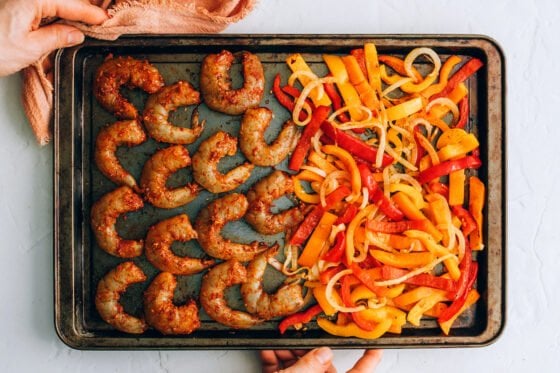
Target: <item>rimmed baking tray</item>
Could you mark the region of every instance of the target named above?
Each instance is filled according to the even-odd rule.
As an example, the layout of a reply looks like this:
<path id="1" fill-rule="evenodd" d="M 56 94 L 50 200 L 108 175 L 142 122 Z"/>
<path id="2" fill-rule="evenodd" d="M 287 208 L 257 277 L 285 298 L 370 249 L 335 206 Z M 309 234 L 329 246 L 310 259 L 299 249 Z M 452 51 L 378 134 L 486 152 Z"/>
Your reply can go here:
<path id="1" fill-rule="evenodd" d="M 75 349 L 218 349 L 309 348 L 322 345 L 338 348 L 472 346 L 481 346 L 493 342 L 502 331 L 505 320 L 506 197 L 505 192 L 505 70 L 503 54 L 495 41 L 483 36 L 417 35 L 258 35 L 200 36 L 147 36 L 125 37 L 113 42 L 88 40 L 83 45 L 59 51 L 56 57 L 55 77 L 54 166 L 54 258 L 55 328 L 62 341 Z M 420 327 L 405 326 L 401 335 L 388 334 L 376 340 L 336 337 L 323 332 L 312 322 L 305 331 L 289 331 L 281 336 L 277 330 L 277 321 L 270 321 L 252 329 L 235 331 L 214 322 L 201 311 L 202 327 L 189 336 L 165 336 L 152 329 L 139 336 L 121 333 L 102 321 L 95 310 L 93 299 L 97 282 L 103 274 L 123 260 L 109 256 L 97 247 L 89 226 L 89 212 L 92 202 L 116 187 L 100 174 L 93 162 L 94 139 L 101 127 L 117 120 L 101 108 L 92 96 L 92 80 L 94 72 L 108 54 L 148 58 L 162 73 L 168 85 L 182 78 L 197 87 L 200 62 L 205 55 L 227 49 L 233 51 L 247 50 L 259 56 L 265 69 L 267 93 L 261 104 L 272 109 L 276 116 L 268 135 L 274 136 L 288 115 L 269 94 L 272 78 L 278 71 L 285 77 L 289 74 L 284 62 L 288 54 L 300 51 L 318 74 L 326 69 L 321 62 L 321 53 L 347 53 L 369 41 L 374 42 L 380 53 L 402 55 L 417 46 L 428 46 L 444 57 L 451 54 L 482 59 L 484 66 L 469 82 L 471 115 L 470 126 L 480 139 L 483 165 L 476 173 L 487 185 L 484 232 L 486 249 L 476 254 L 480 267 L 477 288 L 482 296 L 476 306 L 458 320 L 449 336 L 444 336 L 434 320 L 424 320 Z M 185 211 L 193 220 L 200 207 L 216 196 L 204 193 L 187 208 L 160 210 L 148 206 L 119 220 L 117 227 L 126 238 L 142 238 L 150 224 Z M 207 120 L 207 127 L 201 139 L 187 147 L 192 154 L 202 140 L 218 129 L 237 134 L 240 118 L 221 115 L 210 111 L 202 104 L 200 117 Z M 161 145 L 151 140 L 139 147 L 118 150 L 122 164 L 137 178 L 145 161 Z M 142 292 L 157 272 L 143 257 L 133 259 L 149 276 L 147 283 L 132 286 L 123 297 L 124 309 L 134 314 L 140 313 Z M 175 296 L 178 302 L 197 296 L 200 275 L 181 279 Z M 229 226 L 227 234 L 251 240 L 251 232 L 240 222 Z M 196 256 L 202 255 L 197 245 L 175 245 L 174 250 Z M 271 169 L 257 168 L 247 183 L 238 190 L 242 192 Z M 126 93 L 141 110 L 146 95 L 136 90 Z M 174 112 L 172 120 L 188 121 L 192 107 Z M 181 171 L 169 182 L 180 184 L 192 177 L 188 171 Z M 240 305 L 239 294 L 232 290 L 226 296 L 235 307 Z M 239 154 L 222 165 L 227 168 L 243 161 Z M 274 287 L 280 281 L 274 276 L 267 276 L 268 288 Z M 282 241 L 282 235 L 262 238 L 267 242 Z"/>

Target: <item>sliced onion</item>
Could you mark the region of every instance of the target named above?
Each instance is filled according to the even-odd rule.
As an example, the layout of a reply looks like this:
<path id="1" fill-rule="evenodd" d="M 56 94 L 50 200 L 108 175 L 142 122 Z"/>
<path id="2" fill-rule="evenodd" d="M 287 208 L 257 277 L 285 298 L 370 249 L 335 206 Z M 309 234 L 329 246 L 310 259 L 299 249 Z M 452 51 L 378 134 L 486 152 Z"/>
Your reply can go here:
<path id="1" fill-rule="evenodd" d="M 352 274 L 352 269 L 346 269 L 336 274 L 331 278 L 327 284 L 325 292 L 327 301 L 333 308 L 339 312 L 358 312 L 364 310 L 365 306 L 361 305 L 354 307 L 346 307 L 337 303 L 332 294 L 333 290 L 334 284 L 338 282 L 339 279 L 346 275 Z"/>
<path id="2" fill-rule="evenodd" d="M 305 165 L 303 165 L 299 168 L 304 169 L 310 171 L 324 178 L 326 178 L 327 175 L 325 171 L 317 167 L 313 166 Z"/>
<path id="3" fill-rule="evenodd" d="M 304 76 L 314 81 L 319 79 L 318 76 L 313 73 L 314 72 L 306 71 L 299 70 L 294 72 L 293 72 L 288 79 L 288 85 L 293 86 L 295 82 L 295 80 L 301 78 L 299 77 Z M 324 93 L 324 88 L 322 84 L 317 87 L 317 96 L 316 98 L 320 100 L 323 97 Z"/>
<path id="4" fill-rule="evenodd" d="M 435 76 L 438 74 L 441 67 L 441 61 L 439 57 L 435 51 L 430 48 L 423 47 L 421 48 L 416 48 L 411 51 L 405 58 L 404 63 L 404 67 L 406 72 L 408 76 L 414 79 L 414 75 L 412 65 L 419 56 L 424 54 L 430 57 L 434 65 L 433 70 L 427 76 Z"/>
<path id="5" fill-rule="evenodd" d="M 457 105 L 452 100 L 447 97 L 441 97 L 433 100 L 428 103 L 425 108 L 426 112 L 429 112 L 431 108 L 435 105 L 440 105 L 448 107 L 451 111 L 453 116 L 453 120 L 455 123 L 458 121 L 459 115 L 459 109 Z"/>
<path id="6" fill-rule="evenodd" d="M 382 91 L 382 97 L 386 97 L 388 94 L 406 84 L 413 81 L 413 78 L 407 77 L 400 79 L 394 83 L 392 84 Z"/>
<path id="7" fill-rule="evenodd" d="M 335 83 L 337 80 L 333 77 L 326 77 L 317 79 L 310 82 L 305 86 L 300 95 L 296 101 L 292 116 L 293 121 L 298 125 L 303 126 L 307 125 L 311 120 L 311 110 L 309 111 L 306 119 L 302 121 L 299 120 L 299 116 L 302 109 L 304 105 L 308 106 L 305 100 L 309 95 L 311 91 L 319 86 L 320 86 L 322 90 L 322 83 Z"/>

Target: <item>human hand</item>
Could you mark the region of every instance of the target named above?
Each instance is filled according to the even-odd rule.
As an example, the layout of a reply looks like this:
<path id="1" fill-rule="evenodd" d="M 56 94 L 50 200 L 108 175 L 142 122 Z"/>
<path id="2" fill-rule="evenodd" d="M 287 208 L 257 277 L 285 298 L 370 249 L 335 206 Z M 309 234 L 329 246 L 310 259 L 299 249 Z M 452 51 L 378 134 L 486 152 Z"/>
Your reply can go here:
<path id="1" fill-rule="evenodd" d="M 42 19 L 56 17 L 73 21 L 80 21 L 90 24 L 99 24 L 106 20 L 108 16 L 104 10 L 91 4 L 86 0 L 0 0 L 0 51 L 0 76 L 8 75 L 18 71 L 30 65 L 54 50 L 79 44 L 84 41 L 84 34 L 73 26 L 56 23 L 44 26 L 40 26 Z"/>
<path id="2" fill-rule="evenodd" d="M 327 373 L 336 372 L 335 368 L 332 364 L 333 353 L 328 347 L 322 347 L 311 351 L 305 350 L 264 350 L 259 353 L 262 361 L 262 373 L 271 373 L 281 371 L 285 373 Z M 372 373 L 379 363 L 382 356 L 382 350 L 366 350 L 363 355 L 347 373 Z"/>

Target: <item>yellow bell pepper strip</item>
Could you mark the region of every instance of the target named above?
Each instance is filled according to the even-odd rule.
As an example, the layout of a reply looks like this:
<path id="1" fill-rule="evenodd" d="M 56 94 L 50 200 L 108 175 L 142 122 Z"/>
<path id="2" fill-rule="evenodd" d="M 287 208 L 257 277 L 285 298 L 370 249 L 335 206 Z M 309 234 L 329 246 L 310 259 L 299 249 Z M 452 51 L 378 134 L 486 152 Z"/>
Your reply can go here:
<path id="1" fill-rule="evenodd" d="M 412 285 L 429 287 L 443 290 L 450 292 L 456 289 L 455 281 L 451 279 L 439 276 L 435 276 L 427 273 L 422 273 L 405 280 L 404 283 Z M 383 280 L 390 280 L 407 275 L 409 271 L 385 265 L 381 267 L 381 276 Z"/>
<path id="2" fill-rule="evenodd" d="M 439 197 L 441 198 L 430 198 L 429 206 L 433 220 L 437 226 L 445 225 L 447 227 L 448 224 L 452 224 L 451 218 L 451 212 L 448 204 L 446 199 Z M 443 234 L 442 241 L 445 246 L 448 246 L 450 237 L 449 237 L 447 229 L 443 229 L 442 236 Z M 440 196 L 436 195 L 432 197 Z"/>
<path id="3" fill-rule="evenodd" d="M 439 93 L 431 97 L 431 100 L 449 95 L 449 93 L 455 89 L 458 85 L 466 80 L 483 66 L 483 62 L 476 58 L 472 58 L 463 65 L 449 80 L 445 88 Z"/>
<path id="4" fill-rule="evenodd" d="M 328 212 L 325 212 L 310 237 L 306 245 L 298 259 L 298 265 L 306 267 L 312 267 L 318 260 L 322 252 L 323 248 L 326 244 L 334 223 L 337 218 L 337 216 Z"/>
<path id="5" fill-rule="evenodd" d="M 449 335 L 450 328 L 456 319 L 467 309 L 471 306 L 476 303 L 479 298 L 479 294 L 474 288 L 468 292 L 465 300 L 461 307 L 447 320 L 443 321 L 443 317 L 445 312 L 438 318 L 438 322 L 441 328 L 445 335 Z M 452 307 L 448 307 L 447 311 Z"/>
<path id="6" fill-rule="evenodd" d="M 449 145 L 454 144 L 460 143 L 468 134 L 464 129 L 458 128 L 450 128 L 442 133 L 439 137 L 436 143 L 437 150 L 439 150 Z"/>
<path id="7" fill-rule="evenodd" d="M 435 258 L 434 254 L 430 252 L 417 252 L 405 253 L 395 252 L 393 253 L 382 250 L 373 249 L 369 251 L 375 259 L 384 264 L 399 268 L 409 269 L 424 266 L 432 262 Z"/>
<path id="8" fill-rule="evenodd" d="M 375 44 L 371 43 L 364 43 L 364 52 L 365 62 L 369 84 L 376 91 L 378 95 L 381 95 L 382 90 L 382 86 L 381 82 L 379 61 L 377 51 Z"/>
<path id="9" fill-rule="evenodd" d="M 406 194 L 413 202 L 415 206 L 419 209 L 423 209 L 427 207 L 427 204 L 424 199 L 421 191 L 418 190 L 410 185 L 401 183 L 398 183 L 389 185 L 389 190 L 392 194 L 400 191 Z"/>
<path id="10" fill-rule="evenodd" d="M 403 307 L 414 304 L 427 297 L 429 297 L 435 294 L 443 294 L 444 296 L 448 293 L 444 290 L 426 286 L 419 286 L 415 288 L 404 293 L 393 299 L 394 303 L 399 307 Z"/>
<path id="11" fill-rule="evenodd" d="M 418 112 L 422 110 L 423 106 L 423 102 L 421 97 L 416 97 L 409 100 L 394 106 L 387 108 L 386 110 L 387 120 L 394 121 L 408 117 L 413 114 Z"/>
<path id="12" fill-rule="evenodd" d="M 291 55 L 287 58 L 286 62 L 289 68 L 295 73 L 299 71 L 310 73 L 314 74 L 307 64 L 299 52 Z M 330 106 L 331 102 L 328 96 L 324 94 L 320 97 L 318 95 L 318 90 L 313 89 L 310 93 L 309 96 L 313 102 L 317 106 Z M 311 77 L 304 75 L 299 75 L 298 79 L 302 85 L 304 87 L 312 81 Z"/>
<path id="13" fill-rule="evenodd" d="M 322 182 L 325 178 L 320 175 L 316 173 L 306 169 L 305 169 L 293 177 L 298 179 L 302 181 L 313 182 L 313 181 Z"/>
<path id="14" fill-rule="evenodd" d="M 323 54 L 323 58 L 331 74 L 336 80 L 336 85 L 345 103 L 349 108 L 350 116 L 352 120 L 357 121 L 361 120 L 363 116 L 363 112 L 359 108 L 361 101 L 358 93 L 354 87 L 349 81 L 349 77 L 341 57 L 334 55 Z"/>
<path id="15" fill-rule="evenodd" d="M 408 249 L 413 245 L 415 240 L 405 236 L 393 234 L 389 235 L 388 245 L 398 250 Z"/>
<path id="16" fill-rule="evenodd" d="M 331 316 L 335 315 L 338 311 L 333 307 L 331 305 L 327 300 L 326 293 L 326 285 L 321 285 L 321 286 L 313 288 L 313 295 L 317 302 L 321 307 L 326 316 Z M 342 299 L 337 291 L 333 290 L 332 295 L 337 304 L 342 304 Z"/>
<path id="17" fill-rule="evenodd" d="M 456 171 L 449 173 L 449 195 L 448 200 L 450 206 L 458 206 L 462 205 L 464 201 L 465 189 L 465 183 L 466 179 L 465 170 L 464 169 Z"/>
<path id="18" fill-rule="evenodd" d="M 476 222 L 477 229 L 469 235 L 470 244 L 473 250 L 482 250 L 484 246 L 483 243 L 483 211 L 485 196 L 485 186 L 479 178 L 475 176 L 471 176 L 469 179 L 469 211 Z"/>
<path id="19" fill-rule="evenodd" d="M 379 55 L 378 58 L 379 62 L 383 63 L 390 67 L 397 73 L 404 77 L 407 76 L 407 73 L 404 66 L 404 60 L 397 57 L 386 55 Z M 423 79 L 422 75 L 413 67 L 413 78 L 417 83 Z"/>
<path id="20" fill-rule="evenodd" d="M 421 92 L 421 95 L 427 98 L 429 98 L 433 95 L 441 92 L 446 86 L 448 82 L 450 72 L 457 64 L 461 62 L 461 58 L 455 55 L 452 55 L 444 62 L 440 71 L 439 80 L 437 84 L 432 85 Z"/>
<path id="21" fill-rule="evenodd" d="M 302 188 L 301 181 L 302 181 L 299 176 L 294 176 L 296 177 L 292 177 L 294 188 L 294 193 L 298 199 L 306 203 L 313 204 L 318 204 L 320 201 L 320 195 L 316 194 L 307 193 L 303 187 Z"/>
<path id="22" fill-rule="evenodd" d="M 386 306 L 374 309 L 366 309 L 353 314 L 353 320 L 359 320 L 356 324 L 366 330 L 370 329 L 372 331 L 376 324 L 387 319 L 393 320 L 391 326 L 388 330 L 388 332 L 395 333 L 401 333 L 402 326 L 406 323 L 406 313 L 395 307 L 389 306 Z"/>
<path id="23" fill-rule="evenodd" d="M 450 100 L 457 104 L 465 97 L 467 96 L 468 92 L 467 86 L 461 83 L 452 91 L 447 96 Z M 435 105 L 431 107 L 429 112 L 429 116 L 436 118 L 441 118 L 445 116 L 450 110 L 448 106 L 442 105 Z"/>
<path id="24" fill-rule="evenodd" d="M 298 172 L 302 165 L 311 145 L 311 139 L 318 130 L 323 122 L 327 119 L 330 108 L 326 106 L 320 106 L 313 111 L 311 121 L 306 125 L 300 138 L 290 158 L 288 166 L 289 169 Z"/>
<path id="25" fill-rule="evenodd" d="M 418 238 L 430 252 L 434 253 L 437 257 L 441 257 L 449 254 L 449 251 L 444 247 L 436 243 L 433 236 L 425 232 L 417 230 L 410 230 L 403 233 L 409 237 Z M 457 261 L 453 258 L 451 258 L 444 260 L 444 264 L 452 279 L 454 280 L 458 280 L 460 276 L 460 272 Z"/>
<path id="26" fill-rule="evenodd" d="M 327 154 L 332 155 L 338 158 L 344 165 L 347 171 L 350 173 L 352 194 L 355 198 L 353 199 L 354 201 L 361 195 L 362 189 L 360 173 L 357 166 L 356 162 L 353 157 L 349 152 L 342 148 L 334 145 L 325 145 L 322 147 L 322 151 Z"/>
<path id="27" fill-rule="evenodd" d="M 439 160 L 443 161 L 460 157 L 465 155 L 475 149 L 479 147 L 479 143 L 475 135 L 470 133 L 465 136 L 461 138 L 459 142 L 447 145 L 441 148 L 438 152 Z"/>
<path id="28" fill-rule="evenodd" d="M 411 220 L 423 221 L 421 228 L 419 229 L 428 232 L 438 243 L 443 237 L 442 233 L 435 227 L 431 221 L 429 221 L 422 211 L 419 210 L 408 196 L 404 193 L 399 191 L 400 192 L 395 193 L 391 198 L 393 201 L 406 217 Z"/>
<path id="29" fill-rule="evenodd" d="M 416 326 L 420 326 L 420 320 L 425 313 L 426 312 L 434 307 L 438 303 L 447 299 L 445 291 L 439 290 L 434 290 L 434 293 L 430 295 L 419 300 L 409 311 L 407 315 L 407 319 L 411 324 Z"/>
<path id="30" fill-rule="evenodd" d="M 301 328 L 305 324 L 311 321 L 315 317 L 323 311 L 320 305 L 314 305 L 306 310 L 301 312 L 290 315 L 286 317 L 279 323 L 278 327 L 281 334 L 284 334 L 287 329 L 293 325 L 297 329 Z"/>
<path id="31" fill-rule="evenodd" d="M 361 101 L 366 107 L 376 114 L 379 107 L 379 102 L 374 89 L 370 86 L 365 77 L 356 58 L 352 55 L 342 57 L 342 60 L 347 71 L 350 82 L 357 91 Z"/>
<path id="32" fill-rule="evenodd" d="M 328 174 L 330 173 L 338 170 L 339 169 L 326 159 L 322 157 L 317 153 L 315 151 L 311 151 L 308 157 L 309 162 L 314 164 Z"/>
<path id="33" fill-rule="evenodd" d="M 350 322 L 345 325 L 338 325 L 324 318 L 318 318 L 317 321 L 318 326 L 329 334 L 341 337 L 353 337 L 372 340 L 380 337 L 388 331 L 392 323 L 392 319 L 386 319 L 382 321 L 371 331 L 366 331 L 362 329 L 353 322 Z"/>
<path id="34" fill-rule="evenodd" d="M 479 168 L 482 164 L 481 160 L 477 156 L 471 155 L 465 157 L 454 160 L 449 160 L 433 166 L 425 170 L 420 172 L 417 177 L 417 181 L 423 184 L 431 181 L 442 176 L 448 175 L 452 172 L 462 169 L 471 168 Z"/>

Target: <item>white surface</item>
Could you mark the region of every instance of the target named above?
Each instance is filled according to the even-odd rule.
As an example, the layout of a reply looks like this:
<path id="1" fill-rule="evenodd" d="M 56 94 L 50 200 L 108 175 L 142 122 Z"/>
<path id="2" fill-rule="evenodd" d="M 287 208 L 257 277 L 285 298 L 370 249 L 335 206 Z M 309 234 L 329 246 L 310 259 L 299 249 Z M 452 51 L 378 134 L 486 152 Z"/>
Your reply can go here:
<path id="1" fill-rule="evenodd" d="M 558 145 L 560 96 L 558 73 L 560 66 L 560 4 L 557 0 L 541 1 L 439 1 L 349 1 L 261 0 L 256 9 L 246 19 L 226 30 L 232 33 L 470 33 L 490 35 L 501 44 L 507 58 L 508 204 L 508 281 L 507 326 L 501 338 L 490 347 L 469 349 L 387 350 L 377 372 L 470 372 L 557 371 L 557 362 L 560 351 L 560 330 L 556 316 L 560 307 L 558 267 L 560 260 L 560 232 L 557 221 L 560 208 L 560 150 Z M 0 285 L 1 303 L 0 372 L 101 372 L 257 372 L 260 368 L 255 353 L 235 351 L 87 352 L 72 350 L 59 341 L 53 328 L 52 181 L 52 146 L 38 148 L 20 108 L 20 76 L 0 78 Z M 342 371 L 348 369 L 361 351 L 336 351 L 335 364 Z"/>

